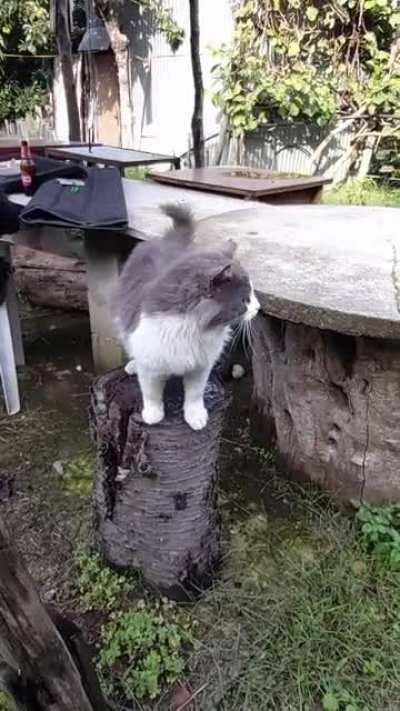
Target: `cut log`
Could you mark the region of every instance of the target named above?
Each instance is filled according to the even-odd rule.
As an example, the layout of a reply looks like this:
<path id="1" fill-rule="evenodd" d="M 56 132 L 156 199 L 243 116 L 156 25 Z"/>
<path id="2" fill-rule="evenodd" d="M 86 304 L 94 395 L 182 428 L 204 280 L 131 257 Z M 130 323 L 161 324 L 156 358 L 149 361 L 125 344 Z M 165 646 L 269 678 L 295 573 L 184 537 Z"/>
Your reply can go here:
<path id="1" fill-rule="evenodd" d="M 86 275 L 86 268 L 84 262 L 78 259 L 69 258 L 35 250 L 25 247 L 14 247 L 13 252 L 13 265 L 15 269 L 15 279 L 17 287 L 27 298 L 33 304 L 67 310 L 88 311 Z"/>
<path id="2" fill-rule="evenodd" d="M 98 459 L 94 491 L 95 520 L 100 549 L 108 562 L 119 568 L 142 571 L 145 581 L 152 587 L 176 600 L 186 599 L 206 588 L 212 581 L 220 562 L 220 518 L 217 501 L 217 461 L 225 412 L 230 400 L 230 390 L 226 390 L 218 374 L 212 374 L 206 390 L 205 401 L 210 420 L 204 430 L 193 432 L 183 420 L 182 409 L 183 389 L 178 378 L 168 383 L 165 391 L 166 417 L 159 425 L 148 426 L 141 420 L 142 398 L 136 377 L 127 375 L 122 368 L 97 378 L 92 389 L 91 420 L 97 445 Z"/>
<path id="3" fill-rule="evenodd" d="M 303 479 L 311 480 L 329 491 L 339 500 L 348 502 L 354 499 L 380 503 L 400 500 L 400 341 L 395 340 L 350 336 L 306 326 L 263 315 L 254 322 L 253 363 L 253 423 L 267 446 L 274 442 L 287 470 Z"/>
<path id="4" fill-rule="evenodd" d="M 56 627 L 40 600 L 26 567 L 14 549 L 0 518 L 0 684 L 13 698 L 19 711 L 110 711 L 110 707 L 103 697 L 85 645 L 79 641 L 79 632 L 75 626 L 56 615 Z M 65 631 L 69 645 L 64 643 L 62 635 Z"/>

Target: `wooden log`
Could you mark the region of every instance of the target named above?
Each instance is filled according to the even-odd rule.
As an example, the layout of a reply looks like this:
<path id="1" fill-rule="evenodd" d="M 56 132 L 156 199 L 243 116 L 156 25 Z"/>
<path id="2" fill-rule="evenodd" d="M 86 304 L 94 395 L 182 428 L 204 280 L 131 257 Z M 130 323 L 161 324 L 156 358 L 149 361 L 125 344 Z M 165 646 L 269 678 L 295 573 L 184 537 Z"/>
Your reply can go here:
<path id="1" fill-rule="evenodd" d="M 80 642 L 77 628 L 56 615 L 57 626 L 68 633 L 70 649 L 64 642 L 62 635 L 41 603 L 31 578 L 22 560 L 14 550 L 3 523 L 0 518 L 0 686 L 11 694 L 19 711 L 106 711 L 110 711 L 110 706 L 103 698 L 85 646 Z"/>
<path id="2" fill-rule="evenodd" d="M 65 257 L 20 246 L 13 249 L 13 264 L 15 271 L 15 280 L 17 287 L 27 298 L 33 304 L 67 310 L 88 311 L 86 268 L 84 262 L 78 259 Z"/>
<path id="3" fill-rule="evenodd" d="M 253 423 L 266 444 L 276 443 L 277 449 L 288 471 L 299 477 L 316 483 L 332 493 L 337 500 L 347 502 L 355 499 L 378 503 L 400 501 L 400 408 L 399 401 L 400 365 L 400 341 L 396 340 L 351 336 L 302 325 L 264 315 L 257 318 L 253 328 Z"/>
<path id="4" fill-rule="evenodd" d="M 166 417 L 159 425 L 148 426 L 141 420 L 142 398 L 136 377 L 127 375 L 122 368 L 98 377 L 92 388 L 91 419 L 97 445 L 98 463 L 95 479 L 94 496 L 95 521 L 100 549 L 109 563 L 120 568 L 142 570 L 146 583 L 175 600 L 186 599 L 204 589 L 211 583 L 220 562 L 220 518 L 217 501 L 217 461 L 225 412 L 230 400 L 230 389 L 226 390 L 217 373 L 212 374 L 206 390 L 205 401 L 209 414 L 209 422 L 205 429 L 194 433 L 184 421 L 182 413 L 183 388 L 180 379 L 173 379 L 167 385 L 165 393 Z"/>

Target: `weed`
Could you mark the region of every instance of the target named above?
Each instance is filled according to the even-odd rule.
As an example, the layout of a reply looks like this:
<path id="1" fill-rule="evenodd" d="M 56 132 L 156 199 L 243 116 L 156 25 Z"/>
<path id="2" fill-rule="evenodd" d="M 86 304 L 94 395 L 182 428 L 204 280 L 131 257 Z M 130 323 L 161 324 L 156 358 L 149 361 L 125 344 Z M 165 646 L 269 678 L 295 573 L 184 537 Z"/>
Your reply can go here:
<path id="1" fill-rule="evenodd" d="M 149 697 L 154 698 L 159 695 L 164 684 L 173 684 L 182 674 L 185 667 L 185 660 L 182 652 L 183 646 L 192 643 L 191 633 L 180 622 L 168 621 L 164 610 L 142 609 L 116 613 L 111 616 L 110 622 L 103 626 L 101 634 L 102 645 L 98 660 L 98 669 L 107 693 L 129 699 Z"/>
<path id="2" fill-rule="evenodd" d="M 120 603 L 122 598 L 134 589 L 134 581 L 132 577 L 117 573 L 109 568 L 103 565 L 100 555 L 92 552 L 87 552 L 83 551 L 77 555 L 78 575 L 76 586 L 79 593 L 81 602 L 85 611 L 93 610 L 110 611 L 114 610 Z"/>
<path id="3" fill-rule="evenodd" d="M 375 507 L 364 505 L 357 511 L 357 519 L 359 523 L 362 543 L 366 552 L 371 554 L 375 558 L 383 565 L 392 570 L 400 571 L 400 505 L 392 505 L 381 507 Z"/>
<path id="4" fill-rule="evenodd" d="M 71 493 L 88 499 L 92 489 L 94 464 L 93 457 L 89 455 L 82 455 L 67 463 L 64 472 L 63 479 L 66 489 Z"/>
<path id="5" fill-rule="evenodd" d="M 363 179 L 351 179 L 339 187 L 329 190 L 324 191 L 324 202 L 329 204 L 370 205 L 400 207 L 400 189 L 378 184 L 373 178 L 365 178 Z"/>
<path id="6" fill-rule="evenodd" d="M 15 707 L 12 701 L 9 696 L 9 695 L 2 691 L 0 691 L 0 711 L 14 711 Z"/>

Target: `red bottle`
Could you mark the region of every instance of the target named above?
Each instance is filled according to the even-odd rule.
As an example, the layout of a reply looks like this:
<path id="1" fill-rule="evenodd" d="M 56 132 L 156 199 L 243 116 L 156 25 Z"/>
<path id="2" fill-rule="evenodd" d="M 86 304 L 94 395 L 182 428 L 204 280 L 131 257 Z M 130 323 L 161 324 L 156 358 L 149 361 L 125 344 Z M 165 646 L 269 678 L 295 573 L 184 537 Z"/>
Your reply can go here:
<path id="1" fill-rule="evenodd" d="M 32 158 L 30 146 L 28 140 L 21 140 L 21 154 L 20 167 L 21 181 L 25 194 L 32 195 L 34 191 L 35 165 Z"/>

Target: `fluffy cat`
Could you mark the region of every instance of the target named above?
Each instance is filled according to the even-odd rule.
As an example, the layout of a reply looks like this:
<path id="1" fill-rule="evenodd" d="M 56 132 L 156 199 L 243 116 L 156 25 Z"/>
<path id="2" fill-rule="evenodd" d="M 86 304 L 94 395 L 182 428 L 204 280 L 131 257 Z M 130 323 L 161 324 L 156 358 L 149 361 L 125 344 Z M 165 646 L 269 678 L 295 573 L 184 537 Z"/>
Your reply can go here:
<path id="1" fill-rule="evenodd" d="M 125 368 L 129 374 L 137 373 L 143 399 L 142 417 L 146 424 L 156 424 L 164 418 L 163 392 L 166 381 L 172 376 L 182 376 L 184 383 L 184 417 L 191 429 L 198 430 L 206 426 L 208 418 L 203 396 L 209 375 L 231 335 L 232 329 L 256 316 L 259 306 L 247 273 L 234 258 L 236 246 L 232 240 L 217 248 L 206 248 L 194 243 L 194 225 L 190 209 L 179 205 L 168 205 L 161 208 L 173 220 L 173 226 L 163 238 L 140 244 L 135 247 L 124 266 L 119 280 L 117 300 L 117 323 L 122 343 L 130 359 Z"/>

